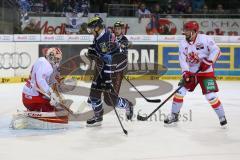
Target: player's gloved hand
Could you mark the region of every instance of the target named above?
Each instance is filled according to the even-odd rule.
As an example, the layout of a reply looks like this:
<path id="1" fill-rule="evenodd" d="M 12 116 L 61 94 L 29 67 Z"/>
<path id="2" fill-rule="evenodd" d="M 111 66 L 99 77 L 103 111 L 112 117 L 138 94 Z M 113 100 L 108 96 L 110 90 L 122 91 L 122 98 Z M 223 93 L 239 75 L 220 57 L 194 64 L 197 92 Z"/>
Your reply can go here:
<path id="1" fill-rule="evenodd" d="M 202 71 L 203 72 L 210 68 L 210 66 L 214 63 L 206 58 L 205 58 L 201 61 L 200 65 L 200 69 L 199 67 L 200 71 Z"/>
<path id="2" fill-rule="evenodd" d="M 103 61 L 108 64 L 111 64 L 112 62 L 112 55 L 110 54 L 104 54 L 102 57 Z"/>
<path id="3" fill-rule="evenodd" d="M 195 77 L 194 73 L 187 71 L 186 70 L 183 74 L 183 85 L 187 90 L 191 92 L 192 91 L 193 91 L 196 85 L 196 75 Z"/>
<path id="4" fill-rule="evenodd" d="M 55 92 L 54 92 L 52 88 L 49 89 L 50 101 L 50 105 L 55 106 L 56 107 L 60 102 L 60 96 L 59 98 Z"/>
<path id="5" fill-rule="evenodd" d="M 191 78 L 194 74 L 192 72 L 188 71 L 184 71 L 183 74 L 183 79 L 185 83 L 189 83 L 191 79 Z"/>
<path id="6" fill-rule="evenodd" d="M 88 52 L 85 53 L 87 54 L 85 54 L 87 58 L 91 59 L 92 60 L 98 59 L 99 57 L 99 55 L 95 49 L 93 45 L 92 45 L 88 47 Z"/>

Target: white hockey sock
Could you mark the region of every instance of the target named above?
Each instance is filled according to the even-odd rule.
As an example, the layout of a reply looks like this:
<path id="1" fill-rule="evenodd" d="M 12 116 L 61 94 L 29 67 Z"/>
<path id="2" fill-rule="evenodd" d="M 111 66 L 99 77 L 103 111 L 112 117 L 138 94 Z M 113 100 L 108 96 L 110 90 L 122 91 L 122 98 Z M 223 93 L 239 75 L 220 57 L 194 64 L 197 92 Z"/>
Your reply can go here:
<path id="1" fill-rule="evenodd" d="M 183 104 L 184 103 L 180 103 L 173 101 L 172 106 L 172 113 L 176 113 L 177 115 L 179 113 L 181 108 Z"/>
<path id="2" fill-rule="evenodd" d="M 209 93 L 205 95 L 207 100 L 208 100 L 210 104 L 216 113 L 219 118 L 223 117 L 224 115 L 225 117 L 225 113 L 222 105 L 216 94 L 217 93 Z"/>
<path id="3" fill-rule="evenodd" d="M 218 116 L 220 118 L 226 115 L 225 114 L 225 113 L 222 105 L 218 106 L 220 107 L 214 108 L 214 110 Z"/>
<path id="4" fill-rule="evenodd" d="M 183 104 L 183 99 L 185 95 L 185 92 L 180 92 L 182 91 L 178 92 L 174 95 L 172 106 L 172 113 L 174 113 L 178 114 L 179 113 L 181 108 Z"/>

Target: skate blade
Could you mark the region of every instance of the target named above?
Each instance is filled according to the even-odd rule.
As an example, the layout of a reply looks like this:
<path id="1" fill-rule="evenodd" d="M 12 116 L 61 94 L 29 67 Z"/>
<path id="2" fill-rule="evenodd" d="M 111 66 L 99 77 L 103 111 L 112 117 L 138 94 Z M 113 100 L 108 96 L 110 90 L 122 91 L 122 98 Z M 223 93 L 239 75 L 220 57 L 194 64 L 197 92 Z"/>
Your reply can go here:
<path id="1" fill-rule="evenodd" d="M 222 129 L 228 129 L 228 125 L 226 124 L 224 125 L 219 127 Z"/>
<path id="2" fill-rule="evenodd" d="M 168 128 L 175 127 L 178 125 L 178 122 L 174 122 L 170 124 L 164 123 L 164 127 Z"/>
<path id="3" fill-rule="evenodd" d="M 101 122 L 97 122 L 93 124 L 86 124 L 86 127 L 97 127 L 102 125 L 102 123 Z"/>

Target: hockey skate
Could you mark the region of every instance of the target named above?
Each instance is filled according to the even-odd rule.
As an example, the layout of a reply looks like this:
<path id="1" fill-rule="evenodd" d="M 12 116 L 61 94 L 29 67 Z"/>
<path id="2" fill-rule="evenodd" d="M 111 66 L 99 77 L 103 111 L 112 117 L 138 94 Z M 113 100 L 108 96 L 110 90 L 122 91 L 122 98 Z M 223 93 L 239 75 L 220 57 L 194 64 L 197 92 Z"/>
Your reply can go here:
<path id="1" fill-rule="evenodd" d="M 86 123 L 88 124 L 85 126 L 90 127 L 101 126 L 101 122 L 103 121 L 103 110 L 102 110 L 97 113 L 95 113 L 95 114 L 92 118 L 88 119 Z"/>
<path id="2" fill-rule="evenodd" d="M 227 126 L 227 121 L 224 115 L 223 117 L 221 117 L 219 118 L 221 127 L 224 128 L 228 127 Z"/>
<path id="3" fill-rule="evenodd" d="M 175 113 L 173 113 L 165 119 L 164 120 L 164 124 L 169 125 L 174 124 L 179 121 L 179 114 Z"/>

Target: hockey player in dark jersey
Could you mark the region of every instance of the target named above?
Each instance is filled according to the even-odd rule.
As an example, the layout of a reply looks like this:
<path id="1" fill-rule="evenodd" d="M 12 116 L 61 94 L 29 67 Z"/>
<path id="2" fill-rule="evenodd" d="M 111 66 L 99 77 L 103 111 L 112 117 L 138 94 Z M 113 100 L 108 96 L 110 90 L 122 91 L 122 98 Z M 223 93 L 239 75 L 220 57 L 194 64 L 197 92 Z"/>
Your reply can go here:
<path id="1" fill-rule="evenodd" d="M 91 119 L 87 120 L 87 126 L 96 126 L 101 125 L 103 118 L 103 109 L 101 97 L 102 93 L 104 94 L 104 101 L 107 105 L 124 109 L 126 110 L 126 115 L 127 119 L 131 120 L 133 115 L 133 106 L 131 102 L 124 98 L 118 96 L 123 76 L 124 69 L 128 68 L 127 67 L 127 63 L 126 59 L 121 53 L 119 44 L 117 43 L 114 35 L 106 29 L 104 28 L 103 24 L 103 20 L 99 17 L 94 17 L 89 20 L 88 25 L 88 31 L 94 35 L 93 43 L 88 49 L 87 57 L 96 62 L 94 76 L 93 81 L 91 87 L 90 94 L 88 99 L 88 103 L 93 107 L 94 115 Z"/>
<path id="2" fill-rule="evenodd" d="M 123 33 L 124 23 L 120 22 L 122 21 L 117 21 L 114 25 L 114 34 L 116 38 L 116 40 L 118 43 L 120 47 L 121 53 L 123 53 L 127 54 L 127 50 L 129 45 L 129 42 L 126 36 L 125 37 Z"/>

